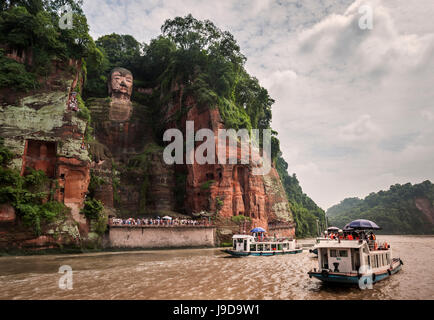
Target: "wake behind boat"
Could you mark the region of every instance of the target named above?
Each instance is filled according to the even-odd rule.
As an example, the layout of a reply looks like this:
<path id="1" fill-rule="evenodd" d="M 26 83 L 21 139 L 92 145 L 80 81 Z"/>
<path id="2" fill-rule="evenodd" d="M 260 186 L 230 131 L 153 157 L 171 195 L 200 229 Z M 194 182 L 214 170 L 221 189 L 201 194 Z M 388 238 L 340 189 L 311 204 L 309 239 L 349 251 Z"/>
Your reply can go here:
<path id="1" fill-rule="evenodd" d="M 356 220 L 347 225 L 344 230 L 348 232 L 354 232 L 354 236 L 351 235 L 345 238 L 341 229 L 339 235 L 333 239 L 329 238 L 320 240 L 315 247 L 318 251 L 318 267 L 308 273 L 310 278 L 314 277 L 322 281 L 327 282 L 366 285 L 380 281 L 396 273 L 401 270 L 403 263 L 400 258 L 392 258 L 392 250 L 390 246 L 387 242 L 380 243 L 376 240 L 376 236 L 372 231 L 366 232 L 366 230 L 379 230 L 380 228 L 373 222 L 366 220 Z"/>

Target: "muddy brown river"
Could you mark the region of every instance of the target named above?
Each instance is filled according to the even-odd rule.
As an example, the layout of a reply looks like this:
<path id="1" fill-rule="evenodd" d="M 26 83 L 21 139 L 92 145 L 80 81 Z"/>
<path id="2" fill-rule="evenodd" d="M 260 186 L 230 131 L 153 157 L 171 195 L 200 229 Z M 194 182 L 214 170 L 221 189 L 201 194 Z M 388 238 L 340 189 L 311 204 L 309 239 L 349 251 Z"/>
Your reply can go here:
<path id="1" fill-rule="evenodd" d="M 326 285 L 315 279 L 310 279 L 307 274 L 310 269 L 317 266 L 317 259 L 306 250 L 302 254 L 281 256 L 233 258 L 217 249 L 200 249 L 145 251 L 67 255 L 56 255 L 13 257 L 0 257 L 0 299 L 135 299 L 192 300 L 203 299 L 218 300 L 271 299 L 275 300 L 304 299 L 434 299 L 434 237 L 426 236 L 378 236 L 379 241 L 386 240 L 391 244 L 394 257 L 400 257 L 404 263 L 403 269 L 397 274 L 374 285 L 373 290 L 362 290 L 357 287 L 343 287 Z M 59 290 L 60 267 L 66 265 L 72 268 L 72 290 Z M 300 240 L 300 243 L 313 243 L 313 240 Z"/>

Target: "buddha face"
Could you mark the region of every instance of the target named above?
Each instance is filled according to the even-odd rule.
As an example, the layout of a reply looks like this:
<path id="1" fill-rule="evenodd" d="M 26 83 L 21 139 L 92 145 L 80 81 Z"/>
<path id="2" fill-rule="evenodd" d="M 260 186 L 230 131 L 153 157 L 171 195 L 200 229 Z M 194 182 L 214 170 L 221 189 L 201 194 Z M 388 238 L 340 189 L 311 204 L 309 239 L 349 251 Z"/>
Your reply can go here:
<path id="1" fill-rule="evenodd" d="M 112 71 L 111 80 L 109 84 L 109 92 L 111 96 L 122 99 L 129 100 L 131 96 L 133 87 L 133 78 L 132 74 L 128 70 L 121 68 L 117 68 Z"/>

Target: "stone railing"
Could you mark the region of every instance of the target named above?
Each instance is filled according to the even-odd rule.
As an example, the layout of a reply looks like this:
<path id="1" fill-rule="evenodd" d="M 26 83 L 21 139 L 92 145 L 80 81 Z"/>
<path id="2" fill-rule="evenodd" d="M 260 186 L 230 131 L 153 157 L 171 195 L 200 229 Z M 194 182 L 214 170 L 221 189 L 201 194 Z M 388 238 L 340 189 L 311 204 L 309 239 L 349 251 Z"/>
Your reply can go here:
<path id="1" fill-rule="evenodd" d="M 123 228 L 206 228 L 215 227 L 214 225 L 210 223 L 190 224 L 163 224 L 165 223 L 157 224 L 124 224 L 114 223 L 110 221 L 108 223 L 109 228 L 110 227 Z"/>
<path id="2" fill-rule="evenodd" d="M 269 224 L 269 230 L 284 229 L 290 228 L 294 228 L 295 227 L 295 223 L 276 223 L 272 224 Z"/>

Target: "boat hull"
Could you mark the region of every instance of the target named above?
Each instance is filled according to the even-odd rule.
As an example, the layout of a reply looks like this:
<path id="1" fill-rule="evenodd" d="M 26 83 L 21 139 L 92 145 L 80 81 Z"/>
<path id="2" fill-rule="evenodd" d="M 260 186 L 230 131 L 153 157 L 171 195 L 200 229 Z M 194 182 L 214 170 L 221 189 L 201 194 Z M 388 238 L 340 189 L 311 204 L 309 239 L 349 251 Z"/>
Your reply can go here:
<path id="1" fill-rule="evenodd" d="M 358 285 L 360 280 L 364 278 L 367 283 L 368 276 L 370 278 L 370 282 L 375 283 L 385 279 L 394 274 L 400 271 L 402 267 L 402 262 L 399 265 L 388 271 L 384 272 L 379 272 L 369 275 L 362 276 L 341 274 L 330 272 L 308 272 L 310 278 L 313 277 L 318 279 L 324 282 L 332 283 L 347 284 L 354 285 Z"/>
<path id="2" fill-rule="evenodd" d="M 302 253 L 303 249 L 295 249 L 297 250 L 284 251 L 264 252 L 248 252 L 229 250 L 225 250 L 225 252 L 232 255 L 237 257 L 254 256 L 272 256 L 288 254 L 293 254 Z"/>

